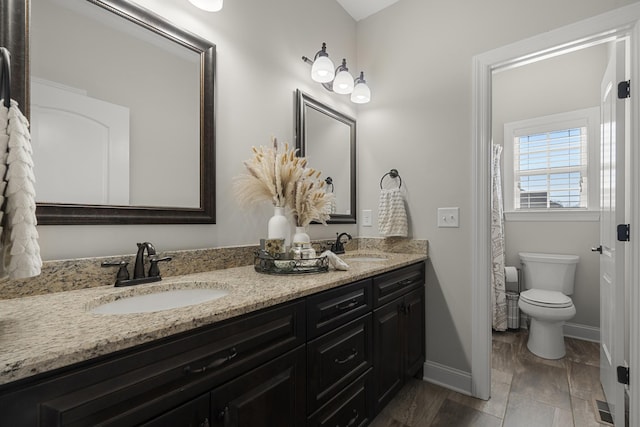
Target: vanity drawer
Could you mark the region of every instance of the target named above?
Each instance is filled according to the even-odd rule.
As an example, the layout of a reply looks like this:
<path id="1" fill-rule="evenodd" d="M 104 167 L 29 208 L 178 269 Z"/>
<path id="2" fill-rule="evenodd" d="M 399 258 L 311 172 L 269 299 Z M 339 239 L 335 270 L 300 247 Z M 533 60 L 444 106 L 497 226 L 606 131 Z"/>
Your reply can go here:
<path id="1" fill-rule="evenodd" d="M 399 297 L 414 289 L 424 286 L 425 280 L 425 273 L 424 268 L 425 264 L 422 262 L 417 264 L 412 265 L 387 273 L 376 276 L 373 280 L 373 285 L 374 307 L 378 307 Z"/>
<path id="2" fill-rule="evenodd" d="M 372 304 L 371 279 L 367 279 L 343 286 L 314 295 L 307 298 L 307 311 L 308 315 L 307 326 L 307 336 L 309 340 L 332 330 L 339 326 L 372 310 Z"/>
<path id="3" fill-rule="evenodd" d="M 373 413 L 371 393 L 372 393 L 372 368 L 339 393 L 328 403 L 314 414 L 308 418 L 307 427 L 332 427 L 336 426 L 351 427 L 367 426 L 373 420 Z"/>
<path id="4" fill-rule="evenodd" d="M 306 330 L 305 323 L 304 300 L 271 308 L 216 325 L 212 325 L 149 345 L 126 351 L 93 363 L 89 362 L 13 393 L 0 395 L 0 406 L 11 409 L 13 402 L 25 409 L 23 414 L 0 411 L 0 425 L 37 425 L 35 414 L 39 414 L 40 426 L 83 425 L 134 425 L 180 405 L 211 389 L 304 343 Z M 14 420 L 22 420 L 25 416 L 34 418 L 32 422 L 4 423 Z"/>
<path id="5" fill-rule="evenodd" d="M 307 398 L 307 406 L 310 414 L 333 397 L 339 391 L 369 368 L 372 364 L 372 314 L 370 313 L 312 341 L 307 344 Z"/>

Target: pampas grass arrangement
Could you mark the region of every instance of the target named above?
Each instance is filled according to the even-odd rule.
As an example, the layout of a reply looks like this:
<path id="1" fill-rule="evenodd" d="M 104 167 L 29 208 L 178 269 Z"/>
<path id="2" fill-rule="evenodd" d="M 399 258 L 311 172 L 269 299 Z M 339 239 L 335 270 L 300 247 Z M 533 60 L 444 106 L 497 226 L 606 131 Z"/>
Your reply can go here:
<path id="1" fill-rule="evenodd" d="M 274 137 L 270 147 L 261 146 L 252 148 L 254 154 L 253 158 L 244 162 L 247 173 L 236 178 L 233 184 L 235 194 L 240 205 L 248 207 L 267 201 L 271 203 L 276 207 L 284 207 L 292 214 L 296 221 L 296 226 L 304 227 L 314 220 L 325 224 L 329 217 L 330 208 L 334 195 L 325 191 L 325 182 L 320 179 L 321 172 L 311 168 L 307 168 L 307 159 L 296 156 L 296 150 L 289 148 L 288 144 L 280 145 Z"/>

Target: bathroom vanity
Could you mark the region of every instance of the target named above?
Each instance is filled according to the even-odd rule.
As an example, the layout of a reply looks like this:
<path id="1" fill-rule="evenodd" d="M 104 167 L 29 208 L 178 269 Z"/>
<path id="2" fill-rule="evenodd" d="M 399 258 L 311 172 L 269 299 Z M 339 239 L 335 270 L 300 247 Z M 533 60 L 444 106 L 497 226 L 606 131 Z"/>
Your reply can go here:
<path id="1" fill-rule="evenodd" d="M 258 275 L 249 266 L 181 277 L 172 282 L 207 280 L 228 288 L 230 294 L 214 302 L 157 313 L 110 316 L 92 315 L 86 310 L 105 299 L 105 294 L 117 297 L 122 290 L 93 289 L 54 294 L 52 305 L 83 301 L 82 309 L 74 314 L 85 320 L 80 330 L 78 324 L 57 325 L 73 336 L 82 351 L 54 342 L 33 350 L 48 353 L 30 355 L 31 360 L 3 360 L 3 383 L 0 387 L 0 425 L 25 426 L 143 425 L 148 426 L 282 426 L 367 425 L 410 376 L 421 375 L 425 354 L 424 255 L 396 255 L 384 262 L 353 262 L 348 272 L 332 272 L 323 275 L 283 276 Z M 39 296 L 24 304 L 37 304 Z M 94 337 L 86 337 L 94 325 Z M 34 330 L 42 326 L 35 319 Z M 261 283 L 248 284 L 248 278 Z M 3 314 L 0 321 L 9 321 Z"/>

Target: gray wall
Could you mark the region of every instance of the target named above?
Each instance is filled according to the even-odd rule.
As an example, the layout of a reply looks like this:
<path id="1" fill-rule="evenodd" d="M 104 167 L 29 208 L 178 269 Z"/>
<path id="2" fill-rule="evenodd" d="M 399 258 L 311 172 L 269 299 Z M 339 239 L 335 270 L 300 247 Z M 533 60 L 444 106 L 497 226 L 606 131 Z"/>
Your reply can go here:
<path id="1" fill-rule="evenodd" d="M 359 66 L 368 72 L 368 81 L 374 90 L 371 103 L 359 109 L 359 144 L 366 147 L 359 155 L 359 209 L 376 208 L 378 194 L 377 181 L 384 172 L 396 166 L 406 184 L 413 237 L 429 238 L 430 260 L 427 289 L 427 357 L 429 361 L 468 372 L 470 368 L 472 337 L 472 304 L 471 271 L 471 227 L 472 175 L 471 142 L 472 60 L 473 56 L 633 2 L 629 1 L 570 0 L 559 2 L 554 0 L 530 1 L 522 0 L 448 1 L 403 0 L 357 24 Z M 460 206 L 460 228 L 436 228 L 436 208 Z M 376 228 L 361 227 L 359 235 L 376 236 Z"/>
<path id="2" fill-rule="evenodd" d="M 529 65 L 497 73 L 493 77 L 493 141 L 499 144 L 504 144 L 504 123 L 586 108 L 600 106 L 600 85 L 608 57 L 608 46 L 604 44 Z M 518 252 L 543 252 L 577 254 L 581 257 L 577 267 L 575 292 L 572 297 L 578 314 L 569 322 L 599 328 L 599 257 L 589 249 L 599 244 L 599 221 L 534 222 L 530 221 L 506 221 L 505 228 L 506 259 L 507 265 L 519 266 Z M 598 165 L 592 165 L 597 171 Z"/>

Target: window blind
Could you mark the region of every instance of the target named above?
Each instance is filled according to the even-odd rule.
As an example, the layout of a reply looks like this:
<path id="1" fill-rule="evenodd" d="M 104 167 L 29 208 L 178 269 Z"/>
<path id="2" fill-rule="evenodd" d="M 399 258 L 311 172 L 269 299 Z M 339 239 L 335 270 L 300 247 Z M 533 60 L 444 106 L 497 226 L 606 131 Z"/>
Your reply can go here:
<path id="1" fill-rule="evenodd" d="M 576 127 L 574 128 L 524 135 L 514 136 L 514 179 L 516 183 L 514 196 L 515 208 L 525 210 L 552 209 L 572 209 L 587 208 L 588 204 L 587 172 L 588 164 L 587 127 Z"/>

